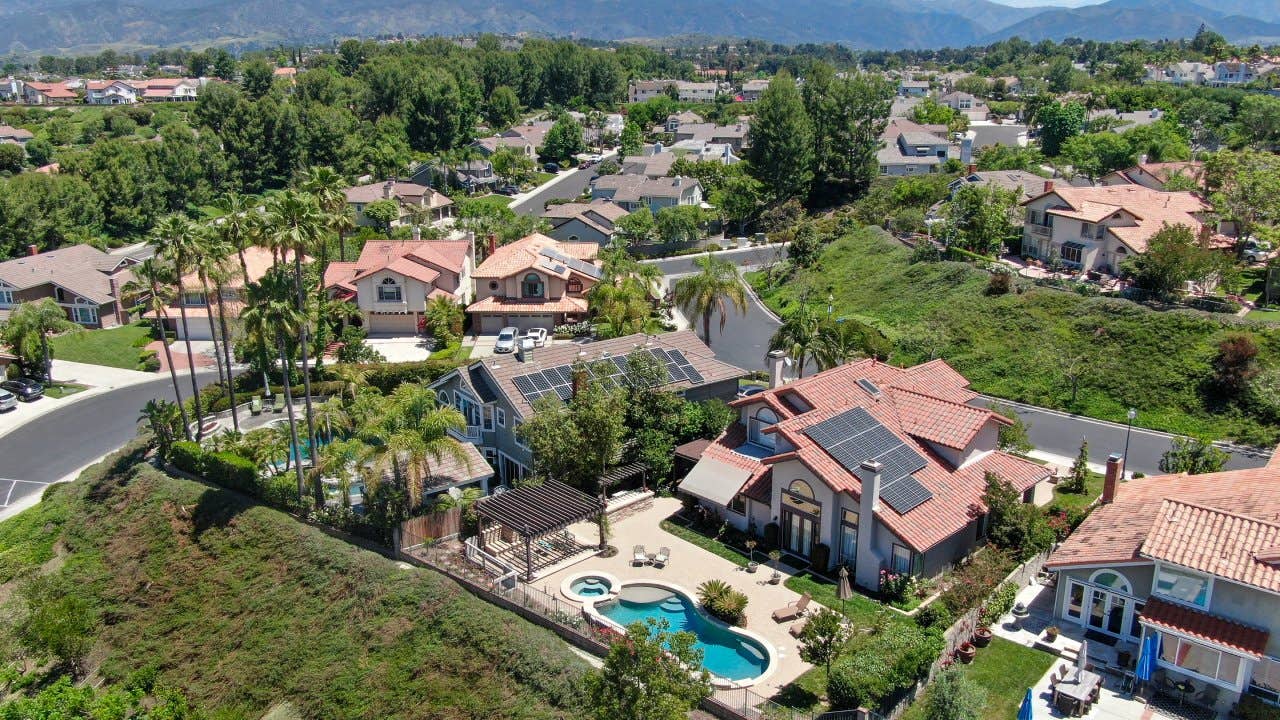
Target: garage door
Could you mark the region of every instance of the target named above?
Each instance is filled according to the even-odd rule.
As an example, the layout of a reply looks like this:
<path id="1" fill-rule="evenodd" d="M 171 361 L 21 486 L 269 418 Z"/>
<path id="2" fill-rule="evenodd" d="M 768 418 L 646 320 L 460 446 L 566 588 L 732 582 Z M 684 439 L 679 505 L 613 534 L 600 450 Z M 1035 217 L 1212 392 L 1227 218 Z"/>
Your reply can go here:
<path id="1" fill-rule="evenodd" d="M 207 341 L 212 339 L 212 334 L 207 317 L 194 317 L 188 317 L 187 324 L 187 329 L 189 333 L 183 333 L 183 326 L 180 316 L 174 319 L 175 326 L 178 339 L 187 339 L 188 334 L 193 341 Z"/>
<path id="2" fill-rule="evenodd" d="M 403 336 L 417 334 L 417 320 L 414 314 L 371 314 L 369 318 L 369 326 L 367 330 L 369 334 L 375 336 L 382 335 Z"/>
<path id="3" fill-rule="evenodd" d="M 484 315 L 480 317 L 480 332 L 484 334 L 497 334 L 505 325 L 503 316 L 498 315 Z"/>
<path id="4" fill-rule="evenodd" d="M 522 332 L 534 328 L 544 328 L 549 332 L 553 330 L 553 316 L 548 314 L 546 315 L 512 315 L 508 316 L 509 325 L 519 328 Z"/>

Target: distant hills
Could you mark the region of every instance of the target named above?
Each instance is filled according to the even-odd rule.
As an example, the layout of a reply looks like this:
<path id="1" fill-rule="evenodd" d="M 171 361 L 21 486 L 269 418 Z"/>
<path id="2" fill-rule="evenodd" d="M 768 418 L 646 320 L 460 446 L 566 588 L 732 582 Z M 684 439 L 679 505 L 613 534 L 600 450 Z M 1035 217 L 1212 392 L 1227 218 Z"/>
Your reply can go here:
<path id="1" fill-rule="evenodd" d="M 1032 41 L 1070 37 L 1103 40 L 1191 37 L 1202 24 L 1237 42 L 1280 42 L 1280 3 L 1275 0 L 1219 0 L 1211 8 L 1185 0 L 1118 0 L 1078 7 L 1019 7 L 981 0 L 704 0 L 697 3 L 657 0 L 638 5 L 627 0 L 434 0 L 408 3 L 385 0 L 8 0 L 0 13 L 0 53 L 87 52 L 110 46 L 125 48 L 212 44 L 251 47 L 287 42 L 321 42 L 343 37 L 401 33 L 451 35 L 483 32 L 524 33 L 604 39 L 659 38 L 685 34 L 759 38 L 779 42 L 837 42 L 865 49 L 925 48 L 989 43 L 1016 35 Z"/>

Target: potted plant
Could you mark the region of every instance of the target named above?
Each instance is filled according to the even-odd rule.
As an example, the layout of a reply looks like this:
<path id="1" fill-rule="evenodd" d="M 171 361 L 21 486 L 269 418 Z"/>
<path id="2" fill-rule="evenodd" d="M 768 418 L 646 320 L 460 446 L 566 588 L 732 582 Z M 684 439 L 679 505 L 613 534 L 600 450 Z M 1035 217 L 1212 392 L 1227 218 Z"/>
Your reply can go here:
<path id="1" fill-rule="evenodd" d="M 1046 640 L 1051 643 L 1056 641 L 1060 631 L 1057 626 L 1049 626 L 1044 630 Z"/>
<path id="2" fill-rule="evenodd" d="M 757 545 L 757 541 L 753 539 L 748 539 L 745 543 L 748 550 L 747 556 L 749 561 L 746 568 L 748 573 L 755 573 L 760 565 L 754 560 L 754 549 Z"/>
<path id="3" fill-rule="evenodd" d="M 774 569 L 769 581 L 771 584 L 776 585 L 780 583 L 782 578 L 781 574 L 778 570 L 778 562 L 780 561 L 781 555 L 780 551 L 776 550 L 772 550 L 768 553 Z"/>
<path id="4" fill-rule="evenodd" d="M 976 655 L 977 648 L 971 642 L 964 642 L 957 648 L 956 653 L 957 657 L 965 664 L 971 663 Z"/>
<path id="5" fill-rule="evenodd" d="M 986 647 L 991 641 L 993 634 L 990 628 L 986 626 L 981 626 L 975 630 L 973 638 L 973 644 L 979 648 Z"/>

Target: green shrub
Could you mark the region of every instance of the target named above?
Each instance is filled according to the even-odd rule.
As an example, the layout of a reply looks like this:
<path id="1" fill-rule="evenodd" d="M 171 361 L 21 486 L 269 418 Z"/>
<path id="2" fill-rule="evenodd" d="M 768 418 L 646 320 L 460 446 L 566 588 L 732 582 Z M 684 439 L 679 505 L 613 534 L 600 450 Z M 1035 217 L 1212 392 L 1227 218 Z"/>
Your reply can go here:
<path id="1" fill-rule="evenodd" d="M 942 601 L 935 601 L 919 611 L 915 617 L 916 622 L 920 627 L 930 630 L 943 630 L 952 624 L 954 616 Z"/>
<path id="2" fill-rule="evenodd" d="M 156 351 L 149 350 L 144 352 L 140 358 L 139 369 L 144 372 L 158 372 L 161 368 L 161 363 Z"/>
<path id="3" fill-rule="evenodd" d="M 429 359 L 425 361 L 364 366 L 371 371 L 366 381 L 368 385 L 376 388 L 387 395 L 400 385 L 407 382 L 420 383 L 431 383 L 451 370 L 468 362 L 451 359 L 443 360 Z"/>
<path id="4" fill-rule="evenodd" d="M 202 472 L 203 461 L 205 453 L 198 443 L 187 441 L 175 442 L 170 451 L 170 462 L 179 469 L 190 474 L 198 474 Z"/>
<path id="5" fill-rule="evenodd" d="M 980 613 L 980 624 L 989 625 L 996 621 L 1013 607 L 1019 587 L 1016 583 L 1004 582 L 996 588 L 983 607 Z"/>
<path id="6" fill-rule="evenodd" d="M 1236 707 L 1233 716 L 1246 720 L 1280 720 L 1280 708 L 1269 705 L 1250 695 L 1243 695 Z"/>
<path id="7" fill-rule="evenodd" d="M 132 347 L 139 348 L 145 347 L 148 344 L 154 340 L 148 335 L 144 335 L 138 337 L 131 343 Z"/>
<path id="8" fill-rule="evenodd" d="M 833 667 L 828 678 L 827 692 L 833 709 L 850 709 L 861 707 L 883 710 L 925 676 L 933 663 L 940 655 L 944 646 L 940 633 L 925 631 L 919 628 L 904 624 L 887 631 L 876 632 L 859 640 L 845 661 Z"/>
<path id="9" fill-rule="evenodd" d="M 203 463 L 204 477 L 215 484 L 259 496 L 258 469 L 253 462 L 232 452 L 216 452 L 205 455 Z"/>
<path id="10" fill-rule="evenodd" d="M 969 558 L 968 562 L 956 570 L 952 581 L 947 590 L 942 593 L 937 602 L 943 604 L 954 617 L 980 605 L 1000 582 L 1013 568 L 1015 564 L 1008 554 L 996 548 L 989 547 Z"/>

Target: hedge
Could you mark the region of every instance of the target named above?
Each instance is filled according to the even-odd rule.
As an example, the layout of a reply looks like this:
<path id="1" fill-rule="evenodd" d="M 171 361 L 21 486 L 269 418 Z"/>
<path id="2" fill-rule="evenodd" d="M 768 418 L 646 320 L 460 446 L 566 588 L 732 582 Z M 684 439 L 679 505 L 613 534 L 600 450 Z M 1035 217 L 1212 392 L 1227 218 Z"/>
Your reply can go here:
<path id="1" fill-rule="evenodd" d="M 184 472 L 197 475 L 201 473 L 204 451 L 198 443 L 190 441 L 178 441 L 171 446 L 169 461 L 176 467 Z"/>
<path id="2" fill-rule="evenodd" d="M 253 462 L 232 452 L 205 453 L 202 465 L 206 479 L 216 484 L 260 497 L 262 489 L 258 480 L 258 470 Z"/>
<path id="3" fill-rule="evenodd" d="M 400 385 L 408 382 L 417 383 L 430 383 L 452 370 L 469 362 L 469 360 L 442 359 L 429 359 L 424 361 L 403 363 L 362 365 L 356 366 L 369 371 L 366 381 L 368 385 L 376 388 L 384 394 L 388 394 L 393 391 Z"/>

